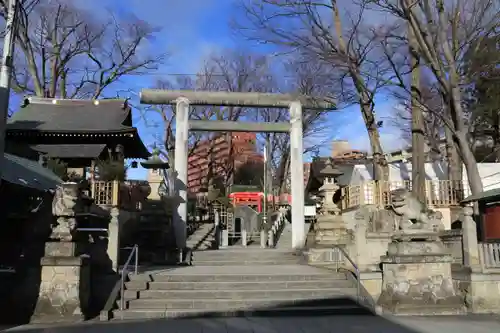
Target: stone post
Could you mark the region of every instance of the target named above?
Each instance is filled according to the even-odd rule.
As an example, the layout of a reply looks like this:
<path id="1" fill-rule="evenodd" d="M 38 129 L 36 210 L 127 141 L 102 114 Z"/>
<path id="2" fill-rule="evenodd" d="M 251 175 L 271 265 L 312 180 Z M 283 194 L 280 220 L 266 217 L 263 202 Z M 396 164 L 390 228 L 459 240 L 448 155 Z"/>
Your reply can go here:
<path id="1" fill-rule="evenodd" d="M 179 202 L 176 213 L 174 213 L 173 222 L 177 247 L 182 250 L 186 247 L 187 225 L 187 179 L 188 157 L 188 144 L 189 124 L 188 124 L 190 104 L 188 99 L 184 98 L 178 98 L 176 102 L 176 123 L 175 146 L 175 164 L 174 168 L 176 173 L 175 188 L 176 195 L 179 197 Z"/>
<path id="2" fill-rule="evenodd" d="M 113 207 L 110 212 L 111 219 L 108 228 L 108 240 L 107 253 L 112 263 L 112 267 L 115 272 L 118 272 L 118 268 L 120 247 L 120 227 L 119 216 L 120 212 L 118 208 Z"/>
<path id="3" fill-rule="evenodd" d="M 219 248 L 221 245 L 221 229 L 219 212 L 216 210 L 214 210 L 214 217 L 215 233 L 216 249 L 220 249 Z"/>
<path id="4" fill-rule="evenodd" d="M 263 228 L 260 232 L 260 244 L 261 248 L 266 248 L 267 244 L 267 233 Z"/>
<path id="5" fill-rule="evenodd" d="M 463 242 L 462 244 L 463 248 L 463 253 L 464 265 L 470 267 L 473 272 L 481 272 L 481 265 L 479 255 L 478 243 L 477 236 L 477 228 L 476 223 L 473 218 L 473 207 L 463 207 L 462 216 Z"/>
<path id="6" fill-rule="evenodd" d="M 354 237 L 355 255 L 357 265 L 360 272 L 364 272 L 369 270 L 368 266 L 366 262 L 366 251 L 370 251 L 367 247 L 367 239 L 366 235 L 367 231 L 367 223 L 365 219 L 356 219 L 355 233 Z"/>
<path id="7" fill-rule="evenodd" d="M 241 229 L 241 237 L 242 245 L 243 247 L 247 247 L 247 240 L 248 240 L 247 236 L 247 232 L 244 228 L 242 231 Z"/>
<path id="8" fill-rule="evenodd" d="M 305 244 L 305 234 L 304 197 L 303 166 L 303 145 L 302 106 L 300 102 L 292 102 L 289 107 L 291 128 L 290 133 L 291 155 L 291 167 L 290 165 L 291 181 L 292 211 L 292 247 L 295 249 L 301 249 Z"/>
<path id="9" fill-rule="evenodd" d="M 31 322 L 77 321 L 85 319 L 84 314 L 88 308 L 90 292 L 90 274 L 88 262 L 88 257 L 79 255 L 77 249 L 77 243 L 73 240 L 76 233 L 78 215 L 85 211 L 81 197 L 79 185 L 75 183 L 64 183 L 56 189 L 52 206 L 53 215 L 57 218 L 57 226 L 53 229 L 49 240 L 45 245 L 45 253 L 41 260 L 41 280 L 39 294 Z"/>
<path id="10" fill-rule="evenodd" d="M 227 228 L 226 228 L 222 230 L 222 237 L 221 244 L 221 248 L 227 248 L 229 245 L 229 237 Z"/>
<path id="11" fill-rule="evenodd" d="M 274 233 L 271 229 L 268 234 L 268 247 L 272 248 L 273 247 L 275 246 L 274 235 Z"/>

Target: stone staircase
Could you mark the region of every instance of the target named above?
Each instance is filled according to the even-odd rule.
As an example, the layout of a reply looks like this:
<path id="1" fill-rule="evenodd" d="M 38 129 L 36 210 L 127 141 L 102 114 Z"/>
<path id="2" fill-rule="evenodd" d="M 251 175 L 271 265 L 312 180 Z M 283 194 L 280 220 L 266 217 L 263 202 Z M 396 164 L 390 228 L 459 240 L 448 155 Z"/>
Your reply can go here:
<path id="1" fill-rule="evenodd" d="M 199 226 L 187 239 L 187 247 L 196 250 L 205 250 L 212 249 L 215 243 L 215 227 L 213 223 L 204 223 Z"/>
<path id="2" fill-rule="evenodd" d="M 289 222 L 285 222 L 285 224 L 280 234 L 276 244 L 276 248 L 285 250 L 286 249 L 291 249 L 292 247 L 292 224 Z M 304 227 L 305 231 L 304 231 L 307 238 L 308 232 L 309 234 L 311 224 L 309 223 L 305 223 Z"/>
<path id="3" fill-rule="evenodd" d="M 356 284 L 344 273 L 309 266 L 302 264 L 302 257 L 290 251 L 271 249 L 248 248 L 229 250 L 195 251 L 193 255 L 193 266 L 155 269 L 136 275 L 129 275 L 130 280 L 126 283 L 124 295 L 126 305 L 124 310 L 114 310 L 112 316 L 113 320 L 128 319 L 218 316 L 262 316 L 354 314 L 367 314 L 372 312 L 354 302 L 357 292 Z"/>

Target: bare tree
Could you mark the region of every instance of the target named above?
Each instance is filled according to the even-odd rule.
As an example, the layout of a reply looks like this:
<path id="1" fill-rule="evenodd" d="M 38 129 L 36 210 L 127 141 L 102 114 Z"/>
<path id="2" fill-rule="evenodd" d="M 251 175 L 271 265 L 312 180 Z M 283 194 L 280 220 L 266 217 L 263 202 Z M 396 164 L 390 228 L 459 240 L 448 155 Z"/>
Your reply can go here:
<path id="1" fill-rule="evenodd" d="M 210 67 L 217 75 L 212 77 L 213 83 L 213 90 L 235 92 L 267 92 L 273 87 L 273 78 L 270 72 L 269 63 L 267 57 L 249 52 L 246 50 L 226 50 L 219 54 L 214 54 L 208 60 L 205 67 Z M 234 149 L 233 138 L 233 132 L 223 133 L 228 147 L 227 160 L 222 161 L 212 161 L 214 167 L 223 177 L 223 183 L 226 188 L 233 184 L 235 169 L 235 162 L 239 157 L 241 152 Z M 216 113 L 217 120 L 237 121 L 241 118 L 247 116 L 249 112 L 255 112 L 254 109 L 239 107 L 217 108 Z"/>
<path id="2" fill-rule="evenodd" d="M 438 160 L 447 162 L 448 170 L 447 169 L 448 179 L 460 181 L 463 179 L 462 162 L 454 143 L 452 133 L 446 125 L 443 119 L 449 118 L 448 107 L 444 101 L 438 85 L 432 82 L 426 77 L 421 81 L 421 85 L 419 97 L 419 104 L 422 108 L 424 119 L 424 133 L 427 145 L 429 149 L 428 153 L 428 157 L 434 161 Z M 411 109 L 406 96 L 401 96 L 397 95 L 401 102 L 397 105 L 392 122 L 402 133 L 403 138 L 409 142 L 411 141 L 411 122 L 412 120 Z"/>
<path id="3" fill-rule="evenodd" d="M 425 123 L 424 128 L 424 132 L 427 145 L 434 154 L 436 159 L 440 159 L 444 156 L 440 156 L 440 145 L 441 141 L 444 136 L 444 127 L 442 119 L 444 112 L 444 107 L 441 95 L 438 88 L 424 77 L 421 81 L 420 94 L 420 104 L 423 109 Z M 394 126 L 402 132 L 402 138 L 409 143 L 411 142 L 411 106 L 408 101 L 408 95 L 405 90 L 405 93 L 395 92 L 395 96 L 397 103 L 394 109 L 394 114 L 391 121 Z"/>
<path id="4" fill-rule="evenodd" d="M 284 68 L 287 78 L 286 86 L 275 82 L 275 87 L 280 87 L 281 91 L 298 94 L 306 94 L 314 98 L 325 98 L 331 100 L 335 100 L 334 92 L 339 89 L 339 85 L 334 76 L 328 75 L 332 68 L 321 62 L 308 62 L 305 58 L 295 57 L 286 62 Z M 269 139 L 270 156 L 269 161 L 272 165 L 272 172 L 275 186 L 279 189 L 280 194 L 286 193 L 288 180 L 290 173 L 290 135 L 281 133 L 267 133 L 260 136 L 262 141 Z M 333 138 L 334 132 L 328 122 L 327 115 L 330 110 L 305 110 L 303 117 L 304 154 L 318 152 L 320 147 Z M 258 121 L 273 122 L 282 122 L 289 121 L 289 109 L 262 109 L 256 116 Z"/>
<path id="5" fill-rule="evenodd" d="M 219 54 L 214 54 L 207 59 L 195 79 L 186 76 L 178 77 L 176 82 L 162 81 L 157 82 L 156 87 L 160 89 L 175 89 L 240 92 L 262 91 L 268 83 L 267 61 L 265 57 L 251 54 L 241 51 L 227 50 Z M 189 144 L 190 142 L 189 157 L 196 153 L 200 158 L 208 160 L 206 179 L 207 183 L 203 184 L 205 188 L 215 184 L 215 174 L 221 177 L 217 177 L 223 187 L 227 187 L 233 183 L 235 168 L 235 162 L 241 152 L 234 150 L 232 133 L 223 133 L 227 147 L 227 158 L 223 160 L 214 159 L 216 137 L 210 134 L 195 132 L 190 132 Z M 162 137 L 164 156 L 168 158 L 170 164 L 174 165 L 175 153 L 175 108 L 170 106 L 150 106 L 144 109 L 144 118 L 147 119 L 147 114 L 153 112 L 157 113 L 161 116 L 163 131 Z M 220 120 L 237 121 L 250 110 L 240 107 L 224 107 L 211 106 L 207 107 L 191 106 L 189 119 L 206 120 Z M 208 144 L 208 149 L 203 151 L 197 149 L 202 142 Z M 169 170 L 171 189 L 174 178 L 173 170 Z"/>
<path id="6" fill-rule="evenodd" d="M 129 75 L 138 75 L 155 69 L 167 56 L 163 53 L 151 53 L 141 48 L 157 31 L 144 21 L 132 16 L 120 19 L 109 13 L 109 19 L 103 21 L 95 18 L 92 12 L 81 9 L 67 1 L 59 0 L 50 1 L 38 0 L 20 0 L 20 6 L 16 41 L 18 46 L 14 64 L 13 89 L 19 92 L 31 94 L 42 97 L 81 98 L 99 98 L 107 88 L 124 76 Z M 6 17 L 6 0 L 0 0 L 1 14 Z"/>
<path id="7" fill-rule="evenodd" d="M 417 2 L 408 0 L 395 1 L 389 0 L 375 0 L 377 6 L 409 24 L 417 42 L 419 56 L 423 63 L 431 72 L 446 105 L 446 112 L 442 117 L 442 121 L 453 137 L 453 141 L 465 166 L 472 194 L 481 192 L 483 187 L 474 154 L 469 144 L 469 128 L 467 124 L 467 111 L 465 107 L 464 89 L 470 82 L 466 81 L 464 54 L 479 51 L 477 41 L 487 37 L 493 31 L 497 29 L 500 16 L 498 2 L 493 0 L 458 0 L 446 3 L 442 0 L 422 0 Z"/>
<path id="8" fill-rule="evenodd" d="M 286 0 L 282 1 L 264 0 L 260 1 L 242 0 L 244 10 L 250 22 L 248 27 L 235 24 L 249 39 L 275 44 L 287 50 L 298 50 L 312 61 L 322 62 L 334 69 L 336 78 L 343 88 L 341 94 L 344 101 L 358 103 L 367 130 L 374 159 L 374 179 L 388 179 L 388 169 L 380 139 L 379 129 L 381 122 L 376 119 L 374 110 L 375 104 L 374 100 L 375 94 L 385 87 L 390 82 L 391 68 L 385 66 L 379 61 L 380 53 L 377 49 L 380 28 L 372 23 L 374 17 L 368 18 L 365 15 L 369 1 L 355 1 L 341 7 L 335 0 L 326 2 Z"/>

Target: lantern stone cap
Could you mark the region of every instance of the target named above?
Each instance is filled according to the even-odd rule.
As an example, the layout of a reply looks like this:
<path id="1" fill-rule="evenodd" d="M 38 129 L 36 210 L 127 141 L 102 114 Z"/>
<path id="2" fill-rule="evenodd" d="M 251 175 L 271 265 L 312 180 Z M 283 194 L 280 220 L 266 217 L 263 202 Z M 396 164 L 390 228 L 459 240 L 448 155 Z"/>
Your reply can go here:
<path id="1" fill-rule="evenodd" d="M 333 166 L 333 160 L 330 156 L 330 158 L 328 158 L 325 164 L 325 167 L 321 170 L 320 171 L 320 175 L 324 177 L 335 177 L 339 176 L 343 174 L 343 172 Z"/>
<path id="2" fill-rule="evenodd" d="M 162 160 L 159 155 L 160 155 L 160 151 L 158 148 L 154 147 L 151 156 L 145 161 L 140 163 L 143 168 L 148 169 L 167 169 L 170 167 L 168 162 Z"/>

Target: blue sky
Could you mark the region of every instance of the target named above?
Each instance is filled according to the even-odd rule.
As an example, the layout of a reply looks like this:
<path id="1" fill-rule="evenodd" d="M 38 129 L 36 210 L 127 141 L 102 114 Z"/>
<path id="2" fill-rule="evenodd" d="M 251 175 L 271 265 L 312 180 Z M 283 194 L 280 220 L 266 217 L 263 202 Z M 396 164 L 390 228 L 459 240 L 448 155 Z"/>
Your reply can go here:
<path id="1" fill-rule="evenodd" d="M 237 38 L 228 25 L 229 19 L 234 16 L 234 0 L 90 0 L 81 4 L 99 15 L 95 8 L 107 8 L 116 13 L 132 13 L 141 19 L 161 29 L 149 46 L 159 51 L 172 53 L 169 61 L 164 65 L 153 75 L 127 77 L 112 89 L 132 90 L 128 97 L 135 99 L 141 88 L 152 87 L 157 79 L 175 79 L 169 74 L 182 73 L 196 73 L 203 61 L 213 52 L 224 49 L 245 46 L 245 41 Z M 369 146 L 365 128 L 357 106 L 353 106 L 331 115 L 329 121 L 332 126 L 331 138 L 349 140 L 354 148 L 368 150 Z M 149 145 L 153 143 L 155 134 L 160 133 L 161 129 L 150 127 L 154 123 L 160 123 L 159 119 L 152 114 L 147 114 L 149 121 L 145 122 L 140 113 L 136 112 L 135 117 L 136 124 L 145 143 Z M 387 126 L 382 132 L 382 142 L 386 150 L 396 149 L 404 145 L 397 130 Z M 376 111 L 379 118 L 383 119 L 391 114 L 394 103 L 380 95 L 377 99 Z M 145 178 L 145 170 L 140 168 L 129 171 L 129 178 Z M 321 152 L 322 155 L 330 154 L 328 143 Z M 249 49 L 259 52 L 259 47 L 255 45 L 246 45 Z M 106 11 L 102 10 L 101 14 L 106 15 Z"/>

